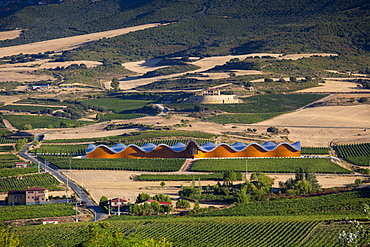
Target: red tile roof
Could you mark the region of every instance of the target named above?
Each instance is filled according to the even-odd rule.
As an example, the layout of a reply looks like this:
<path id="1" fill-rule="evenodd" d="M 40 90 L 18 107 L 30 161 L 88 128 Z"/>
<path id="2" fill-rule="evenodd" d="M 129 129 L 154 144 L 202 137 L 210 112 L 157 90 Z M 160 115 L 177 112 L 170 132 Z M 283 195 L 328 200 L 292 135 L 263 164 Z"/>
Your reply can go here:
<path id="1" fill-rule="evenodd" d="M 28 191 L 44 191 L 48 189 L 45 188 L 36 186 L 28 189 L 25 190 Z"/>

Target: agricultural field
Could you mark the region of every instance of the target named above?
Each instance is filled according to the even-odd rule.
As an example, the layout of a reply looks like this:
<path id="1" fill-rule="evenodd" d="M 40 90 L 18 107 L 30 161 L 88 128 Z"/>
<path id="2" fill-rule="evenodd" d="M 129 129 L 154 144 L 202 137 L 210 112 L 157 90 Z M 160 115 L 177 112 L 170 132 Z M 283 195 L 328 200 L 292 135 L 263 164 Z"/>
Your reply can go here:
<path id="1" fill-rule="evenodd" d="M 281 173 L 294 173 L 299 167 L 306 168 L 310 171 L 308 172 L 319 173 L 348 174 L 352 173 L 352 172 L 332 162 L 327 158 L 259 158 L 255 159 L 208 159 L 196 160 L 190 171 L 205 172 L 213 172 L 232 171 L 245 172 L 247 167 L 248 172 L 258 172 Z"/>
<path id="2" fill-rule="evenodd" d="M 62 169 L 69 169 L 69 168 L 81 170 L 85 169 L 88 170 L 118 170 L 141 171 L 166 172 L 178 171 L 184 163 L 186 161 L 182 159 L 72 159 L 63 157 L 47 156 L 40 156 L 43 158 Z"/>
<path id="3" fill-rule="evenodd" d="M 47 217 L 51 217 L 68 216 L 76 214 L 74 208 L 72 204 L 43 204 L 41 205 L 31 205 L 23 206 L 23 205 L 8 207 L 0 207 L 0 222 L 19 219 L 29 219 Z"/>
<path id="4" fill-rule="evenodd" d="M 338 153 L 339 157 L 341 157 L 354 164 L 361 166 L 370 166 L 370 143 L 364 143 L 360 144 L 355 144 L 341 145 L 335 146 L 335 149 Z"/>
<path id="5" fill-rule="evenodd" d="M 328 147 L 302 147 L 301 150 L 301 154 L 304 155 L 310 155 L 314 154 L 319 155 L 328 155 L 330 150 L 330 148 Z"/>
<path id="6" fill-rule="evenodd" d="M 191 138 L 198 140 L 202 142 L 202 140 L 207 142 L 212 139 L 216 137 L 216 135 L 198 131 L 169 130 L 159 130 L 161 131 L 153 130 L 147 131 L 133 132 L 129 135 L 123 136 L 110 136 L 99 138 L 93 138 L 73 139 L 51 140 L 44 140 L 43 143 L 62 143 L 85 142 L 114 142 L 126 144 L 133 144 L 152 142 L 158 141 L 170 145 L 174 145 L 170 143 L 176 142 L 174 144 L 178 142 L 182 142 L 186 140 L 186 142 Z M 177 139 L 171 139 L 175 137 Z"/>
<path id="7" fill-rule="evenodd" d="M 49 128 L 70 127 L 79 127 L 84 125 L 88 125 L 92 124 L 92 122 L 84 121 L 80 121 L 46 116 L 30 115 L 3 115 L 3 118 L 7 119 L 13 126 L 20 130 L 24 129 L 25 125 L 31 125 L 32 129 L 41 128 Z"/>
<path id="8" fill-rule="evenodd" d="M 163 175 L 159 174 L 142 174 L 137 177 L 136 176 L 136 180 L 141 181 L 199 181 L 197 180 L 205 181 L 209 180 L 218 181 L 222 181 L 223 179 L 223 173 L 214 173 L 212 174 L 199 174 L 173 175 L 167 174 Z M 237 178 L 238 182 L 242 180 L 242 173 L 236 173 Z"/>
<path id="9" fill-rule="evenodd" d="M 12 146 L 0 146 L 0 152 L 10 152 L 14 150 L 14 147 Z"/>
<path id="10" fill-rule="evenodd" d="M 327 95 L 313 94 L 265 94 L 263 95 L 256 95 L 243 99 L 244 103 L 238 104 L 221 104 L 203 105 L 209 108 L 216 110 L 219 110 L 230 113 L 279 113 L 288 112 L 297 109 L 322 98 Z M 188 108 L 194 108 L 195 104 L 168 104 L 167 106 L 179 109 Z"/>
<path id="11" fill-rule="evenodd" d="M 137 110 L 142 108 L 146 105 L 150 103 L 152 103 L 152 101 L 148 100 L 134 100 L 115 98 L 96 98 L 98 99 L 94 99 L 84 100 L 83 103 L 96 106 L 104 107 L 108 110 L 112 111 L 116 113 L 125 113 L 125 112 Z"/>
<path id="12" fill-rule="evenodd" d="M 17 156 L 13 154 L 0 154 L 0 168 L 9 168 L 14 167 L 14 162 L 21 162 L 22 160 Z"/>
<path id="13" fill-rule="evenodd" d="M 33 173 L 37 173 L 38 169 L 37 167 L 29 167 L 25 168 L 20 168 L 0 169 L 0 178 L 11 177 L 27 174 Z"/>
<path id="14" fill-rule="evenodd" d="M 75 156 L 85 154 L 88 146 L 87 144 L 76 144 L 74 145 L 43 145 L 39 148 L 34 149 L 30 152 L 35 154 L 38 155 L 45 155 L 66 156 Z"/>
<path id="15" fill-rule="evenodd" d="M 37 186 L 46 188 L 50 190 L 61 190 L 61 189 L 58 185 L 60 184 L 58 180 L 57 180 L 51 175 L 47 173 L 40 173 L 42 174 L 26 175 L 22 176 L 22 178 L 15 177 L 1 178 L 0 179 L 0 192 L 7 192 L 11 190 L 22 190 L 27 189 L 34 186 Z"/>
<path id="16" fill-rule="evenodd" d="M 30 98 L 26 99 L 22 99 L 18 101 L 15 102 L 15 104 L 30 104 L 41 105 L 45 105 L 59 107 L 63 107 L 71 105 L 71 103 L 65 102 L 61 102 L 60 100 L 50 99 L 41 99 L 33 98 Z"/>
<path id="17" fill-rule="evenodd" d="M 132 119 L 139 118 L 147 116 L 147 114 L 141 113 L 133 113 L 131 114 L 107 114 L 100 117 L 99 116 L 99 120 L 103 121 L 118 120 L 127 120 Z"/>
<path id="18" fill-rule="evenodd" d="M 250 124 L 260 122 L 274 117 L 284 113 L 275 112 L 273 113 L 249 113 L 245 114 L 241 113 L 235 114 L 221 114 L 204 119 L 212 122 L 223 124 L 234 123 L 239 123 Z"/>
<path id="19" fill-rule="evenodd" d="M 6 110 L 20 112 L 25 112 L 36 113 L 36 114 L 41 112 L 44 111 L 50 110 L 53 111 L 62 109 L 62 107 L 58 107 L 42 106 L 21 105 L 7 105 L 2 107 L 1 106 L 0 110 Z"/>
<path id="20" fill-rule="evenodd" d="M 309 218 L 312 214 L 312 218 L 319 215 L 326 219 L 343 219 L 347 216 L 351 218 L 361 218 L 366 216 L 363 213 L 363 204 L 370 204 L 370 190 L 360 190 L 358 191 L 353 191 L 329 194 L 320 196 L 314 196 L 305 198 L 301 198 L 265 201 L 253 203 L 249 203 L 211 212 L 198 215 L 199 216 L 295 216 L 300 215 Z"/>

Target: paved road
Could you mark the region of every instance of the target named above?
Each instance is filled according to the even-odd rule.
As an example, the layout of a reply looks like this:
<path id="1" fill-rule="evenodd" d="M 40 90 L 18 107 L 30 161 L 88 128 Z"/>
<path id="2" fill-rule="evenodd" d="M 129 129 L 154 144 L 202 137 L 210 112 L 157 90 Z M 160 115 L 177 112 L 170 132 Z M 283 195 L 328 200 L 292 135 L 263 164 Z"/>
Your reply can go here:
<path id="1" fill-rule="evenodd" d="M 98 221 L 102 219 L 106 214 L 102 212 L 101 211 L 99 207 L 94 204 L 94 203 L 83 190 L 83 189 L 76 184 L 69 180 L 68 179 L 68 184 L 71 189 L 75 191 L 75 192 L 82 201 L 86 202 L 86 204 L 87 208 L 91 210 L 94 214 L 95 216 L 93 220 L 91 221 Z M 56 170 L 49 166 L 45 166 L 45 160 L 42 159 L 38 157 L 31 156 L 27 151 L 30 146 L 34 144 L 32 143 L 27 145 L 21 150 L 20 155 L 25 158 L 36 164 L 40 164 L 40 167 L 49 172 L 59 179 L 61 181 L 67 184 L 67 178 L 60 173 L 60 171 Z M 40 136 L 46 133 L 43 133 L 36 137 L 36 140 L 40 140 Z"/>

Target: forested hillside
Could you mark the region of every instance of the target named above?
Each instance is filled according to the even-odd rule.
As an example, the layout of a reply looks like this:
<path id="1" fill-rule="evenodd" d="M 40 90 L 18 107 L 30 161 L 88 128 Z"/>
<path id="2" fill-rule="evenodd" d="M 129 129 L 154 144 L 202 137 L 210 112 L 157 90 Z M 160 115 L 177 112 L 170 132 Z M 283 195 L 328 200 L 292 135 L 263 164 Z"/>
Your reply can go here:
<path id="1" fill-rule="evenodd" d="M 305 52 L 333 52 L 357 54 L 370 50 L 370 3 L 366 0 L 333 0 L 312 1 L 278 0 L 254 1 L 250 0 L 189 0 L 185 1 L 145 0 L 130 1 L 126 0 L 103 0 L 99 1 L 83 0 L 74 2 L 27 7 L 10 16 L 0 19 L 0 30 L 10 30 L 16 28 L 26 29 L 20 38 L 0 42 L 0 46 L 6 46 L 119 28 L 154 22 L 171 22 L 167 26 L 149 29 L 110 39 L 100 41 L 85 47 L 77 54 L 79 58 L 96 59 L 102 60 L 101 52 L 111 58 L 119 57 L 124 60 L 131 60 L 168 55 L 201 56 L 227 54 L 235 54 L 264 51 L 284 53 Z M 95 51 L 93 55 L 88 52 Z"/>

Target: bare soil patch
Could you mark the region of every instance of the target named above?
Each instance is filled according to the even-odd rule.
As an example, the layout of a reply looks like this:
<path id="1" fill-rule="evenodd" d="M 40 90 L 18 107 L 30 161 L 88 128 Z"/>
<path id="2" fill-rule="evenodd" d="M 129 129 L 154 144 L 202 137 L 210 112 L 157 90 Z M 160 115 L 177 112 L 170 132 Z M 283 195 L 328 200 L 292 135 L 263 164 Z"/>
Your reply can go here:
<path id="1" fill-rule="evenodd" d="M 366 89 L 358 87 L 357 86 L 358 83 L 349 81 L 355 79 L 356 78 L 326 78 L 324 83 L 320 84 L 320 86 L 318 87 L 309 88 L 297 91 L 298 92 L 303 92 L 307 93 L 310 92 L 314 93 L 321 92 L 328 92 L 326 93 L 335 92 L 341 92 L 345 93 L 350 92 L 362 92 L 370 93 L 370 89 Z"/>
<path id="2" fill-rule="evenodd" d="M 10 31 L 6 31 L 0 32 L 0 40 L 3 40 L 14 39 L 20 36 L 22 32 L 22 30 L 12 30 Z"/>

